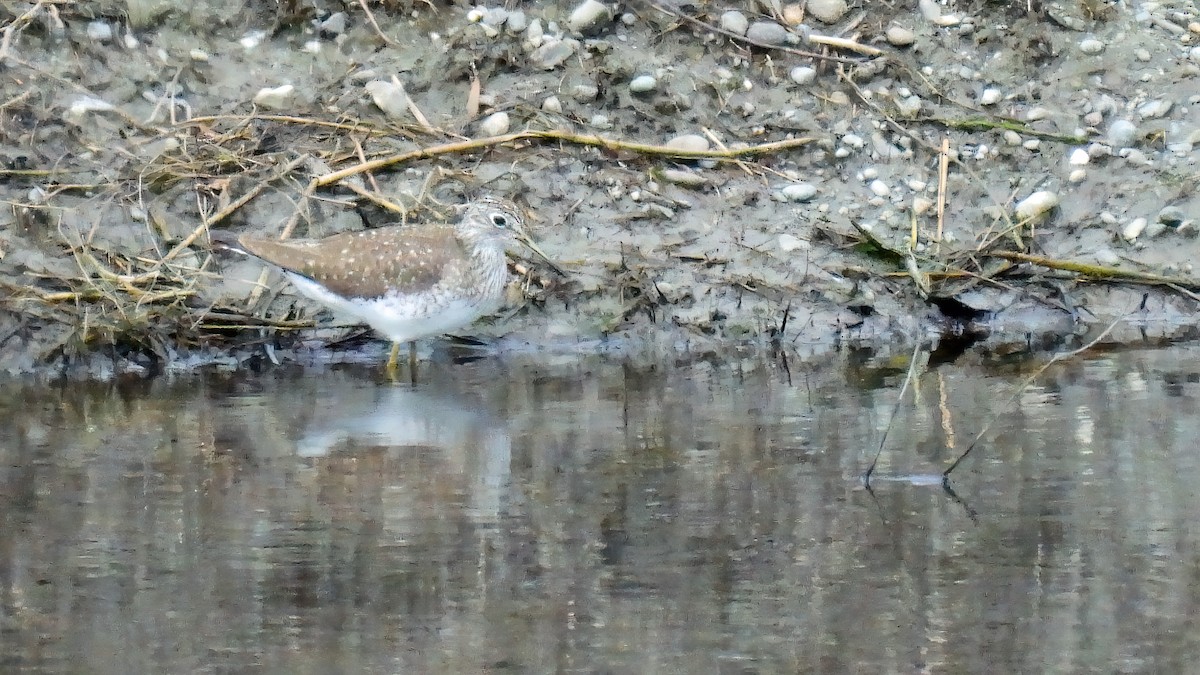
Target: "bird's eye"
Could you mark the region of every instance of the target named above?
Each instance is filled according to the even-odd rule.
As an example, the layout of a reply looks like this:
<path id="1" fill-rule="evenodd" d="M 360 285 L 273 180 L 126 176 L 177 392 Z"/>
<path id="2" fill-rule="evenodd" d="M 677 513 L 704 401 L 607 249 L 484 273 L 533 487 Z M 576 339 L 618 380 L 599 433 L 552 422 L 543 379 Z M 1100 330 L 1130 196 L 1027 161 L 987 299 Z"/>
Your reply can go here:
<path id="1" fill-rule="evenodd" d="M 490 216 L 492 224 L 499 228 L 505 228 L 509 226 L 509 220 L 503 213 L 494 213 Z"/>

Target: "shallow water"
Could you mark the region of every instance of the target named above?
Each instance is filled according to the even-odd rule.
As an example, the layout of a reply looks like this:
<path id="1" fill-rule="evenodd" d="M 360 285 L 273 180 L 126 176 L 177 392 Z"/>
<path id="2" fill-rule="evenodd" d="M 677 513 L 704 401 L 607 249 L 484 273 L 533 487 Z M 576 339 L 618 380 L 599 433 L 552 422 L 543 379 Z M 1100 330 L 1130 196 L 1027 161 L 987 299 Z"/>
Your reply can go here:
<path id="1" fill-rule="evenodd" d="M 897 413 L 870 493 L 860 483 L 891 415 L 908 360 L 847 353 L 838 361 L 812 365 L 756 356 L 726 363 L 504 358 L 425 366 L 419 385 L 387 383 L 373 366 L 275 370 L 263 376 L 222 374 L 105 386 L 5 390 L 0 406 L 9 421 L 0 430 L 0 594 L 4 669 L 96 672 L 700 672 L 1185 672 L 1199 646 L 1200 550 L 1196 400 L 1200 393 L 1199 349 L 1182 347 L 1163 351 L 1101 353 L 1050 368 L 1026 392 L 1014 392 L 1042 363 L 971 358 L 924 370 Z M 952 482 L 958 500 L 942 490 L 937 475 L 995 415 L 994 424 Z"/>

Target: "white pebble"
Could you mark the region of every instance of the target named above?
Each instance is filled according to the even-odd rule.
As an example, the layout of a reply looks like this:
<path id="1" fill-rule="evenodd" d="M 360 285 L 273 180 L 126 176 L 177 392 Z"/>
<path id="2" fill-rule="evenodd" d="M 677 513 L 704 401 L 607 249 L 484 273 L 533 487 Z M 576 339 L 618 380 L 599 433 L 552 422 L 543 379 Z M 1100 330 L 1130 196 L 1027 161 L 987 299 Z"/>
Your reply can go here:
<path id="1" fill-rule="evenodd" d="M 749 25 L 748 20 L 742 12 L 731 10 L 723 13 L 720 18 L 720 26 L 722 29 L 740 36 L 746 35 Z"/>
<path id="2" fill-rule="evenodd" d="M 1149 51 L 1143 48 L 1139 48 L 1134 51 L 1134 55 L 1137 60 L 1142 62 L 1146 62 L 1151 59 L 1151 55 Z"/>
<path id="3" fill-rule="evenodd" d="M 1138 113 L 1145 119 L 1157 118 L 1165 115 L 1171 108 L 1173 104 L 1170 100 L 1158 99 L 1144 104 L 1137 109 Z"/>
<path id="4" fill-rule="evenodd" d="M 759 21 L 750 25 L 747 31 L 746 36 L 749 40 L 766 45 L 781 45 L 785 43 L 787 39 L 788 33 L 784 28 L 775 22 L 765 21 Z"/>
<path id="5" fill-rule="evenodd" d="M 377 107 L 391 119 L 399 119 L 408 116 L 409 100 L 402 85 L 396 82 L 383 80 L 375 80 L 365 84 L 364 87 Z"/>
<path id="6" fill-rule="evenodd" d="M 890 188 L 884 181 L 876 179 L 870 183 L 869 187 L 873 194 L 879 197 L 885 197 L 890 195 Z"/>
<path id="7" fill-rule="evenodd" d="M 1122 230 L 1122 236 L 1127 242 L 1132 242 L 1140 236 L 1148 224 L 1148 220 L 1143 217 L 1139 217 L 1128 223 Z"/>
<path id="8" fill-rule="evenodd" d="M 1069 157 L 1069 164 L 1073 166 L 1082 166 L 1088 164 L 1090 157 L 1086 149 L 1081 148 L 1077 148 L 1072 151 Z"/>
<path id="9" fill-rule="evenodd" d="M 920 216 L 928 212 L 936 203 L 932 200 L 922 196 L 918 196 L 913 199 L 912 209 L 914 214 Z"/>
<path id="10" fill-rule="evenodd" d="M 986 106 L 995 104 L 1002 100 L 1003 96 L 1002 92 L 998 89 L 994 88 L 988 88 L 983 91 L 979 100 L 980 105 Z"/>
<path id="11" fill-rule="evenodd" d="M 499 136 L 507 133 L 510 127 L 510 119 L 508 113 L 501 111 L 492 114 L 482 120 L 479 124 L 478 128 L 481 134 L 485 137 L 490 137 Z"/>
<path id="12" fill-rule="evenodd" d="M 1077 184 L 1082 183 L 1087 177 L 1087 170 L 1082 168 L 1077 168 L 1068 175 L 1068 180 L 1070 183 Z"/>
<path id="13" fill-rule="evenodd" d="M 197 48 L 189 51 L 189 58 L 196 62 L 208 62 L 210 58 L 209 54 L 203 50 Z"/>
<path id="14" fill-rule="evenodd" d="M 561 39 L 547 38 L 530 55 L 529 59 L 535 67 L 545 70 L 551 70 L 560 65 L 573 55 L 579 46 L 579 41 L 572 39 Z"/>
<path id="15" fill-rule="evenodd" d="M 886 38 L 890 45 L 901 47 L 912 45 L 915 41 L 915 36 L 914 32 L 906 28 L 899 26 L 890 26 L 886 32 Z"/>
<path id="16" fill-rule="evenodd" d="M 609 117 L 603 114 L 597 113 L 592 116 L 589 121 L 589 125 L 598 129 L 607 129 L 611 127 L 611 123 Z"/>
<path id="17" fill-rule="evenodd" d="M 1093 38 L 1086 38 L 1079 43 L 1079 48 L 1083 53 L 1091 55 L 1098 54 L 1104 50 L 1105 44 L 1100 40 Z"/>
<path id="18" fill-rule="evenodd" d="M 805 182 L 798 182 L 793 184 L 786 186 L 780 191 L 782 196 L 789 201 L 798 202 L 806 202 L 811 200 L 816 197 L 818 193 L 818 189 L 815 185 Z"/>
<path id="19" fill-rule="evenodd" d="M 289 83 L 278 87 L 270 88 L 262 88 L 256 94 L 253 100 L 256 105 L 272 110 L 280 110 L 289 107 L 291 101 L 295 93 L 295 87 Z"/>
<path id="20" fill-rule="evenodd" d="M 106 43 L 112 40 L 113 34 L 113 30 L 110 24 L 105 21 L 98 20 L 88 23 L 86 30 L 87 36 L 95 42 Z"/>
<path id="21" fill-rule="evenodd" d="M 790 79 L 797 84 L 806 85 L 815 81 L 817 73 L 816 69 L 808 66 L 795 66 L 789 73 Z"/>
<path id="22" fill-rule="evenodd" d="M 658 83 L 655 77 L 648 75 L 641 75 L 634 78 L 629 85 L 629 90 L 633 93 L 644 93 L 654 91 Z"/>
<path id="23" fill-rule="evenodd" d="M 528 25 L 528 20 L 524 11 L 519 10 L 515 10 L 509 14 L 505 23 L 505 27 L 507 31 L 513 34 L 518 34 L 526 30 Z"/>
<path id="24" fill-rule="evenodd" d="M 1020 146 L 1022 143 L 1022 139 L 1019 133 L 1010 129 L 1005 131 L 1003 135 L 1003 138 L 1006 144 L 1012 146 Z"/>
<path id="25" fill-rule="evenodd" d="M 860 174 L 860 180 L 872 180 L 878 178 L 879 174 L 878 170 L 874 167 L 866 167 Z"/>
<path id="26" fill-rule="evenodd" d="M 1035 107 L 1027 110 L 1025 117 L 1026 121 L 1037 121 L 1049 118 L 1052 113 L 1048 108 L 1042 107 Z"/>
<path id="27" fill-rule="evenodd" d="M 925 19 L 931 22 L 936 22 L 941 16 L 941 8 L 935 0 L 919 0 L 918 5 L 920 12 Z"/>
<path id="28" fill-rule="evenodd" d="M 682 134 L 671 139 L 664 145 L 672 149 L 688 152 L 701 152 L 708 151 L 711 147 L 708 139 L 703 136 L 696 134 Z"/>
<path id="29" fill-rule="evenodd" d="M 265 31 L 259 30 L 247 32 L 242 38 L 239 39 L 239 44 L 247 51 L 254 49 L 260 44 L 267 35 Z"/>
<path id="30" fill-rule="evenodd" d="M 606 5 L 596 0 L 586 0 L 573 11 L 567 21 L 568 26 L 572 31 L 581 32 L 594 27 L 602 20 L 610 17 L 609 9 Z"/>
<path id="31" fill-rule="evenodd" d="M 831 24 L 841 20 L 848 10 L 846 0 L 808 0 L 806 7 L 809 15 L 824 23 Z"/>
<path id="32" fill-rule="evenodd" d="M 542 110 L 551 113 L 561 113 L 563 109 L 560 101 L 557 96 L 549 96 L 542 102 Z"/>
<path id="33" fill-rule="evenodd" d="M 778 240 L 780 247 L 783 252 L 788 253 L 798 250 L 808 250 L 810 246 L 809 242 L 801 239 L 791 234 L 785 233 L 779 236 Z"/>
<path id="34" fill-rule="evenodd" d="M 1094 257 L 1097 262 L 1103 265 L 1110 266 L 1117 266 L 1121 261 L 1120 257 L 1110 248 L 1105 247 L 1095 252 Z"/>
<path id="35" fill-rule="evenodd" d="M 1024 221 L 1042 217 L 1059 204 L 1059 198 L 1056 193 L 1049 191 L 1039 191 L 1032 194 L 1017 204 L 1015 208 L 1015 213 L 1018 219 Z"/>
<path id="36" fill-rule="evenodd" d="M 862 149 L 865 145 L 865 141 L 859 136 L 855 134 L 847 134 L 843 136 L 842 141 L 844 145 L 856 149 Z"/>
<path id="37" fill-rule="evenodd" d="M 1027 140 L 1022 143 L 1022 147 L 1028 150 L 1032 151 L 1036 151 L 1040 149 L 1041 141 L 1035 138 Z"/>

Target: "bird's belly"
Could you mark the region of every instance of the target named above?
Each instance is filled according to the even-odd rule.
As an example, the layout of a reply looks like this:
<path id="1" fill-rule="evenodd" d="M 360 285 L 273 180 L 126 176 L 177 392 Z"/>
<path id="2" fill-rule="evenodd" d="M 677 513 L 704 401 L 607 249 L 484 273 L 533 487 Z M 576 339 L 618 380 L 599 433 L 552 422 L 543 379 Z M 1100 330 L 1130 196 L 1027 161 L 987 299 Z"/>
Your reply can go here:
<path id="1" fill-rule="evenodd" d="M 297 274 L 288 274 L 291 281 L 302 294 L 330 308 L 352 316 L 366 323 L 392 341 L 403 342 L 442 334 L 470 324 L 481 316 L 495 309 L 495 303 L 481 302 L 469 297 L 448 297 L 435 291 L 414 295 L 390 294 L 377 298 L 347 298 L 334 293 L 312 280 Z"/>

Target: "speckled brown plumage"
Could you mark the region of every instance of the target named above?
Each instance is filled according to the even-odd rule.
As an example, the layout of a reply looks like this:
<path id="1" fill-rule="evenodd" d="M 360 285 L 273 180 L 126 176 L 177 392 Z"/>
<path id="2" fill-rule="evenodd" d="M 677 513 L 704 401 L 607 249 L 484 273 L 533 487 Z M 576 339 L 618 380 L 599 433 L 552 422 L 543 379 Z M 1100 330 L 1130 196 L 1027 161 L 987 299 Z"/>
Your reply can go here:
<path id="1" fill-rule="evenodd" d="M 253 256 L 280 268 L 301 293 L 327 306 L 360 319 L 397 343 L 442 333 L 470 323 L 499 307 L 508 279 L 505 251 L 508 245 L 520 241 L 542 255 L 525 232 L 519 210 L 507 201 L 485 198 L 467 205 L 458 223 L 392 226 L 354 233 L 344 233 L 318 240 L 280 240 L 218 232 L 211 233 L 214 247 Z"/>

